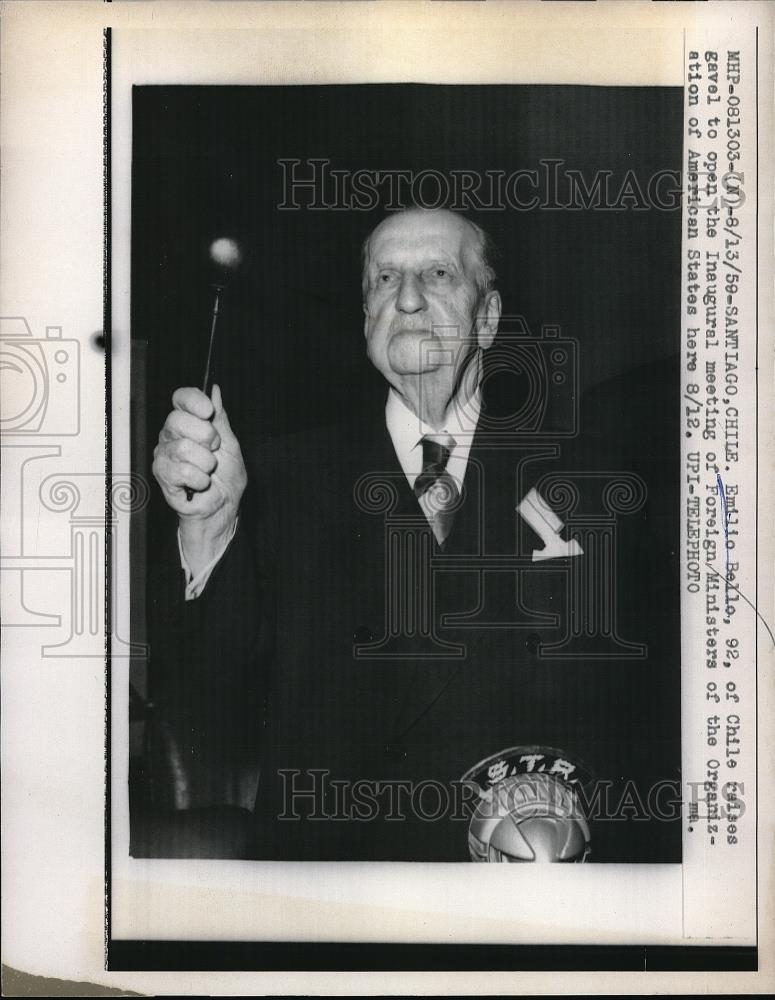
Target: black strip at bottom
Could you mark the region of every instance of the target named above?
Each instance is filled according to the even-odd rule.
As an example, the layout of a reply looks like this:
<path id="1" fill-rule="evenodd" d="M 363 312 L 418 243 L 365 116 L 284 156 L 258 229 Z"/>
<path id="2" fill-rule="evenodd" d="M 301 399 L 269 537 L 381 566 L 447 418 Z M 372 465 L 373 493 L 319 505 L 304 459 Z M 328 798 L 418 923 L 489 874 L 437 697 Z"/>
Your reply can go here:
<path id="1" fill-rule="evenodd" d="M 758 971 L 757 949 L 753 946 L 585 946 L 543 945 L 378 943 L 178 941 L 112 940 L 109 945 L 108 958 L 109 971 L 521 971 Z"/>

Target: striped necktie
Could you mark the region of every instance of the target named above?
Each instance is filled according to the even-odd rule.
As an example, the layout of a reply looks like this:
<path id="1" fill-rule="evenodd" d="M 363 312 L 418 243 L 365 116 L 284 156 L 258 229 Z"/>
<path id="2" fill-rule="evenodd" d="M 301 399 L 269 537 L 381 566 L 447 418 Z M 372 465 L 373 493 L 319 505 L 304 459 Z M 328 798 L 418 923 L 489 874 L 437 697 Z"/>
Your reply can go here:
<path id="1" fill-rule="evenodd" d="M 456 443 L 454 438 L 446 433 L 425 435 L 421 440 L 423 451 L 423 470 L 414 483 L 414 492 L 418 499 L 424 497 L 424 507 L 432 529 L 439 545 L 443 545 L 451 530 L 455 512 L 459 504 L 460 494 L 454 479 L 446 470 L 447 463 Z"/>

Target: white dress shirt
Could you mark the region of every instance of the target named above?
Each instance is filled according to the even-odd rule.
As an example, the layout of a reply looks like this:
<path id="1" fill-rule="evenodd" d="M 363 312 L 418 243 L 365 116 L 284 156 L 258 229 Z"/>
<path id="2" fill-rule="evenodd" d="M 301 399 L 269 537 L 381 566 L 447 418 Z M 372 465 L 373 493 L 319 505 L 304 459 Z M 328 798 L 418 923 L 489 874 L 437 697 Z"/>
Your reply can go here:
<path id="1" fill-rule="evenodd" d="M 194 576 L 187 561 L 183 548 L 179 528 L 177 534 L 178 544 L 181 566 L 185 575 L 185 601 L 192 600 L 200 596 L 213 570 L 220 560 L 228 547 L 236 532 L 238 520 L 237 517 L 225 543 L 219 550 L 214 558 Z"/>
<path id="2" fill-rule="evenodd" d="M 387 428 L 403 471 L 411 488 L 423 469 L 423 454 L 422 439 L 426 434 L 450 433 L 455 442 L 446 466 L 447 471 L 461 492 L 465 476 L 469 455 L 481 408 L 481 396 L 478 388 L 470 399 L 455 399 L 448 409 L 445 422 L 441 428 L 436 429 L 427 424 L 411 410 L 395 390 L 391 387 L 385 410 Z M 418 500 L 421 508 L 432 527 L 432 516 L 429 510 L 427 494 L 423 493 Z"/>

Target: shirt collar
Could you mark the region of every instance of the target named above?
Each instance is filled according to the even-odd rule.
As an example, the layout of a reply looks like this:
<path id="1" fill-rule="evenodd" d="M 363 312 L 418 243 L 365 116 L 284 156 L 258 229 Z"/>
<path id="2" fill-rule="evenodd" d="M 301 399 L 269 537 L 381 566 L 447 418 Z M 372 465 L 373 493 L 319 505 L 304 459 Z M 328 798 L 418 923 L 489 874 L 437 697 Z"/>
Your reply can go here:
<path id="1" fill-rule="evenodd" d="M 452 435 L 456 442 L 455 451 L 462 449 L 467 457 L 478 422 L 481 408 L 481 389 L 478 383 L 475 392 L 467 401 L 464 397 L 462 388 L 450 404 L 444 425 L 437 432 L 417 416 L 392 386 L 389 392 L 385 410 L 386 425 L 400 463 L 405 472 L 422 465 L 421 450 L 418 446 L 423 436 L 443 431 Z"/>

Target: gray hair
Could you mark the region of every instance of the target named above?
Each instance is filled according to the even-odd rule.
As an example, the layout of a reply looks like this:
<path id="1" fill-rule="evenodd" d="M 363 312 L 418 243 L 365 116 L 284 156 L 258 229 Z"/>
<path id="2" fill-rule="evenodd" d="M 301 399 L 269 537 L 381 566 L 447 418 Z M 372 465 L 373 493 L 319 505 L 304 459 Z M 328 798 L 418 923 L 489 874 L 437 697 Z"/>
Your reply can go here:
<path id="1" fill-rule="evenodd" d="M 449 209 L 445 209 L 465 221 L 473 232 L 475 239 L 475 248 L 478 258 L 477 272 L 474 279 L 479 296 L 483 297 L 494 289 L 496 274 L 492 263 L 495 255 L 495 245 L 487 232 L 462 214 Z M 363 242 L 361 248 L 362 280 L 362 293 L 365 302 L 368 291 L 368 270 L 370 259 L 370 244 L 377 225 L 367 236 Z M 410 206 L 395 214 L 422 210 L 420 206 Z"/>

